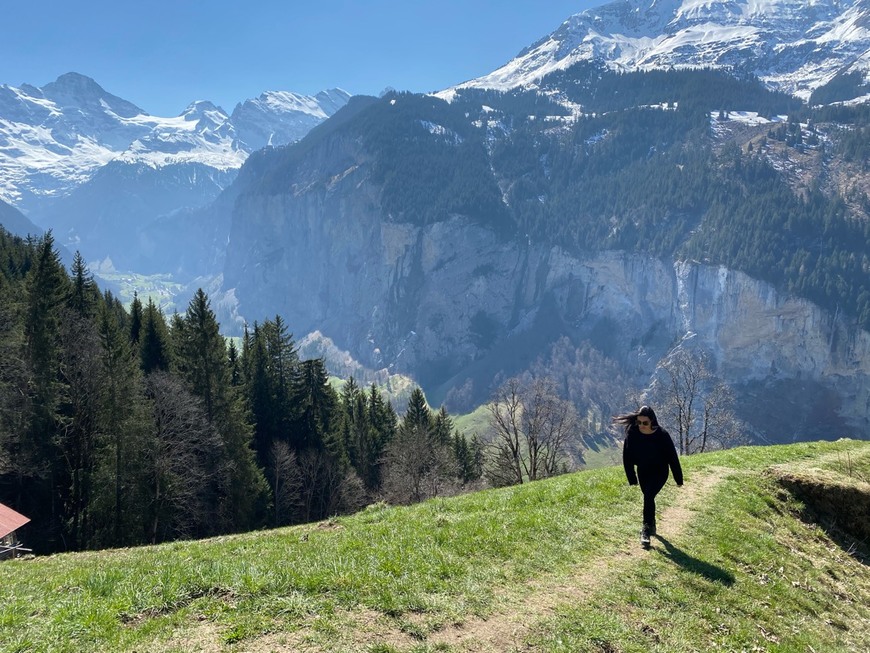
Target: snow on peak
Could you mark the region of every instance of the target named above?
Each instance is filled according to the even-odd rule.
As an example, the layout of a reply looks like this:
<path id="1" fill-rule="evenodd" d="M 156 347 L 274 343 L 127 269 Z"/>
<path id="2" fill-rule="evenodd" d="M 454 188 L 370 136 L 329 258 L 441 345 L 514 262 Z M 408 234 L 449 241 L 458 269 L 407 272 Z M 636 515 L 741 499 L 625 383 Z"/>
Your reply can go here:
<path id="1" fill-rule="evenodd" d="M 489 74 L 456 86 L 506 90 L 519 87 L 535 88 L 542 77 L 582 61 L 599 61 L 614 69 L 623 70 L 680 67 L 741 68 L 754 73 L 771 87 L 807 98 L 812 91 L 849 66 L 865 72 L 870 50 L 870 0 L 620 0 L 570 16 L 552 33 L 522 51 L 511 61 Z"/>
<path id="2" fill-rule="evenodd" d="M 46 85 L 40 89 L 44 97 L 51 100 L 57 105 L 62 108 L 66 107 L 98 112 L 108 110 L 117 115 L 125 118 L 129 118 L 146 113 L 137 106 L 105 91 L 99 84 L 89 77 L 77 73 L 72 72 L 59 76 L 57 80 Z"/>
<path id="3" fill-rule="evenodd" d="M 252 150 L 268 144 L 285 144 L 299 139 L 310 129 L 343 106 L 351 96 L 340 89 L 332 89 L 311 97 L 280 91 L 263 93 L 260 97 L 237 106 L 231 117 L 221 108 L 206 100 L 193 101 L 179 116 L 167 118 L 148 115 L 135 105 L 109 93 L 91 78 L 77 73 L 68 73 L 41 88 L 26 84 L 16 87 L 0 84 L 0 198 L 24 209 L 44 196 L 63 195 L 90 178 L 99 168 L 114 160 L 157 167 L 180 163 L 197 162 L 222 170 L 239 168 Z M 237 115 L 240 107 L 251 107 L 250 115 Z"/>
<path id="4" fill-rule="evenodd" d="M 237 105 L 233 111 L 231 118 L 239 137 L 246 147 L 252 150 L 266 146 L 290 143 L 300 139 L 314 126 L 326 119 L 347 103 L 351 95 L 340 89 L 332 89 L 318 93 L 316 96 L 307 96 L 285 91 L 273 91 L 265 92 L 255 99 L 251 99 Z"/>

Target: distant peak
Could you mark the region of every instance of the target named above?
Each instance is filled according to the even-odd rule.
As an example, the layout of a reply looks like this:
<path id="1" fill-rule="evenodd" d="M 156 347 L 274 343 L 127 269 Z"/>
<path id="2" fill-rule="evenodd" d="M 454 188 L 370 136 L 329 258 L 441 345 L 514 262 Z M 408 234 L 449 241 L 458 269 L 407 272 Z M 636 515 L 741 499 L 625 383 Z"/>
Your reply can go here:
<path id="1" fill-rule="evenodd" d="M 55 101 L 62 105 L 73 105 L 101 111 L 101 103 L 111 108 L 113 112 L 126 118 L 146 113 L 137 106 L 108 92 L 91 78 L 76 72 L 69 72 L 58 77 L 56 81 L 47 84 L 41 89 L 45 97 Z"/>
<path id="2" fill-rule="evenodd" d="M 220 107 L 207 100 L 198 100 L 193 102 L 180 114 L 185 117 L 190 116 L 200 116 L 208 112 L 219 112 L 226 116 L 226 112 Z"/>
<path id="3" fill-rule="evenodd" d="M 228 114 L 220 107 L 207 100 L 201 100 L 191 103 L 181 115 L 185 120 L 198 123 L 198 129 L 215 129 L 220 127 L 226 123 L 229 118 Z"/>
<path id="4" fill-rule="evenodd" d="M 93 79 L 84 75 L 74 72 L 68 72 L 58 77 L 55 81 L 48 84 L 43 87 L 44 92 L 64 92 L 70 94 L 85 94 L 91 96 L 98 96 L 107 95 L 106 91 Z"/>
<path id="5" fill-rule="evenodd" d="M 249 99 L 237 105 L 232 116 L 236 118 L 243 113 L 284 114 L 290 112 L 296 112 L 313 116 L 322 119 L 327 118 L 347 103 L 351 95 L 341 89 L 330 89 L 319 92 L 315 97 L 288 91 L 264 91 L 257 99 Z"/>

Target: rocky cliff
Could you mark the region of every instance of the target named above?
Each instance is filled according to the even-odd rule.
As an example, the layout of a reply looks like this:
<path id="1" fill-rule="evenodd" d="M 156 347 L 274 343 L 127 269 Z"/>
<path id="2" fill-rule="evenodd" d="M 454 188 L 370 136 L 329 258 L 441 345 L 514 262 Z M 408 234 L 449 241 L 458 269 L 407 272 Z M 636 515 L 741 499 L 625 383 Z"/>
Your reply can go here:
<path id="1" fill-rule="evenodd" d="M 427 226 L 400 220 L 382 211 L 380 186 L 372 180 L 372 161 L 357 139 L 337 134 L 303 156 L 273 152 L 269 177 L 236 198 L 224 277 L 224 291 L 236 301 L 236 317 L 251 322 L 281 314 L 297 338 L 318 329 L 367 367 L 407 373 L 422 384 L 432 402 L 447 401 L 450 410 L 465 410 L 486 400 L 499 380 L 525 370 L 560 338 L 587 345 L 619 366 L 629 383 L 639 389 L 650 383 L 658 364 L 675 346 L 687 344 L 711 354 L 716 374 L 736 390 L 739 414 L 760 435 L 798 439 L 869 435 L 864 418 L 870 405 L 870 335 L 839 314 L 831 314 L 807 301 L 778 292 L 770 285 L 725 268 L 619 251 L 604 251 L 582 256 L 520 238 L 503 236 L 465 216 L 453 215 Z"/>

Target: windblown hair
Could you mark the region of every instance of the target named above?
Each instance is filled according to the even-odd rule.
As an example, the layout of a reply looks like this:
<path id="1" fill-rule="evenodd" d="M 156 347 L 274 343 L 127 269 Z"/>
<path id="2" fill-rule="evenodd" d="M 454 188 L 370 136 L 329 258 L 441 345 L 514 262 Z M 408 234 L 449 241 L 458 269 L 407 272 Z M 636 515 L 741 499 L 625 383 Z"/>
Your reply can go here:
<path id="1" fill-rule="evenodd" d="M 653 409 L 647 405 L 642 405 L 636 412 L 626 413 L 612 417 L 612 423 L 620 425 L 625 428 L 626 434 L 632 427 L 636 427 L 636 423 L 637 417 L 642 416 L 650 418 L 653 429 L 658 428 L 658 423 L 656 415 Z"/>

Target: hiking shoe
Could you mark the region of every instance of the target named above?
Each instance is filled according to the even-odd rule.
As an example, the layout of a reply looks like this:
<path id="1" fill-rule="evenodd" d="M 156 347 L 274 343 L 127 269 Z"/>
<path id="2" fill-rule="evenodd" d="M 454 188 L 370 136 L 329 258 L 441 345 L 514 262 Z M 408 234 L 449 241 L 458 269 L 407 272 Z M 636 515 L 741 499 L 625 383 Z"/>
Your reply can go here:
<path id="1" fill-rule="evenodd" d="M 641 545 L 645 548 L 649 548 L 650 544 L 650 528 L 648 524 L 644 524 L 641 531 L 640 539 Z"/>

